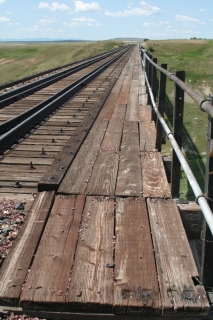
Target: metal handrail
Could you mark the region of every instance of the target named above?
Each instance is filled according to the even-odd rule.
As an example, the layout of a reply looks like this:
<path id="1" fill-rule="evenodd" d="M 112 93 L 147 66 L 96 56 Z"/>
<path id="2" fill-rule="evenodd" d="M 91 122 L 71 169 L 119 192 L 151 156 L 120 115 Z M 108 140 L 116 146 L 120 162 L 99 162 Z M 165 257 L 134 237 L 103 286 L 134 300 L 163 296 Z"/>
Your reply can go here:
<path id="1" fill-rule="evenodd" d="M 146 53 L 147 51 L 141 47 L 140 48 L 147 60 L 158 70 L 163 73 L 167 76 L 188 94 L 193 100 L 199 104 L 201 111 L 205 112 L 213 118 L 213 107 L 210 103 L 210 101 L 209 99 L 205 99 L 199 94 L 184 82 L 177 77 L 176 78 L 175 74 L 171 73 L 158 65 L 150 59 Z"/>
<path id="2" fill-rule="evenodd" d="M 184 156 L 175 139 L 173 134 L 167 125 L 164 119 L 158 110 L 148 79 L 145 71 L 145 78 L 146 82 L 153 108 L 159 120 L 167 135 L 180 162 L 188 180 L 195 195 L 196 201 L 200 206 L 207 223 L 213 236 L 213 214 L 209 206 L 205 196 L 202 191 Z M 175 82 L 180 86 L 179 82 L 181 82 L 181 88 L 187 92 L 187 94 L 190 88 L 191 94 L 196 93 L 194 96 L 190 95 L 194 100 L 198 102 L 196 99 L 202 97 L 198 94 L 183 82 L 175 76 L 164 69 L 160 67 L 156 64 L 147 56 L 145 52 L 144 52 L 147 58 L 156 68 L 171 78 Z M 210 109 L 209 107 L 208 110 L 212 109 L 212 113 L 210 113 L 205 110 L 204 111 L 213 116 L 213 107 L 209 102 Z M 142 66 L 144 69 L 145 65 L 143 59 L 141 59 Z M 202 100 L 204 104 L 203 98 Z M 141 49 L 144 51 L 146 50 Z"/>

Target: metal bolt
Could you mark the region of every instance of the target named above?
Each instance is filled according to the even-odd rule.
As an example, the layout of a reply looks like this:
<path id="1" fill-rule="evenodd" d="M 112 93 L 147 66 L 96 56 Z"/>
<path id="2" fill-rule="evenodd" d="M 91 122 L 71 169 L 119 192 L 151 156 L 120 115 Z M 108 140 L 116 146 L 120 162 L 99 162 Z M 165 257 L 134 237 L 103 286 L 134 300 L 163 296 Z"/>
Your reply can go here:
<path id="1" fill-rule="evenodd" d="M 77 115 L 73 114 L 73 118 L 74 117 Z"/>
<path id="2" fill-rule="evenodd" d="M 63 129 L 61 127 L 60 132 L 63 133 Z"/>
<path id="3" fill-rule="evenodd" d="M 23 186 L 18 182 L 20 181 L 16 181 L 13 187 L 16 188 L 21 188 Z"/>
<path id="4" fill-rule="evenodd" d="M 67 124 L 70 124 L 70 121 L 68 119 Z"/>
<path id="5" fill-rule="evenodd" d="M 55 139 L 53 137 L 52 139 L 52 143 L 55 143 Z"/>
<path id="6" fill-rule="evenodd" d="M 42 152 L 41 150 L 40 155 L 45 155 L 46 154 L 44 150 L 44 148 L 42 148 Z"/>
<path id="7" fill-rule="evenodd" d="M 81 109 L 79 107 L 78 111 L 81 112 Z"/>
<path id="8" fill-rule="evenodd" d="M 33 166 L 32 160 L 30 163 L 29 170 L 32 170 L 36 168 Z"/>

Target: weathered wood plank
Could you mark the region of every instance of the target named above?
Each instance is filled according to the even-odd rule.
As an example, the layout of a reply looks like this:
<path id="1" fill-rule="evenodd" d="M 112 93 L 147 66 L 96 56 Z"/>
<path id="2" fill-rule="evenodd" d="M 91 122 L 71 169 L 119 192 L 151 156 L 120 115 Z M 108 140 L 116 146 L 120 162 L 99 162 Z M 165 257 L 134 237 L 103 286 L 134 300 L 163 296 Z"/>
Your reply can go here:
<path id="1" fill-rule="evenodd" d="M 65 194 L 83 194 L 87 186 L 97 155 L 99 151 L 100 146 L 108 124 L 108 121 L 101 121 L 103 122 L 98 122 L 94 125 L 85 141 L 84 142 L 75 159 L 62 182 L 59 188 L 58 192 Z"/>
<path id="2" fill-rule="evenodd" d="M 152 113 L 152 107 L 150 105 L 142 106 L 140 104 L 139 109 L 139 121 L 149 123 L 151 121 Z"/>
<path id="3" fill-rule="evenodd" d="M 81 195 L 77 197 L 73 196 L 63 197 L 65 196 L 57 196 L 41 240 L 23 291 L 20 298 L 21 306 L 28 308 L 34 308 L 44 310 L 50 308 L 53 310 L 65 310 L 65 300 L 72 266 L 74 261 L 74 257 L 80 223 L 83 210 L 85 197 Z"/>
<path id="4" fill-rule="evenodd" d="M 138 88 L 133 89 L 137 92 L 130 93 L 129 96 L 127 106 L 126 118 L 124 119 L 127 121 L 138 121 L 138 103 L 139 105 L 138 98 Z"/>
<path id="5" fill-rule="evenodd" d="M 119 156 L 118 151 L 120 147 L 121 140 L 124 120 L 126 109 L 126 105 L 116 105 L 113 113 L 111 118 L 98 155 L 86 190 L 86 193 L 90 195 L 114 195 L 116 180 L 117 176 Z"/>
<path id="6" fill-rule="evenodd" d="M 112 199 L 100 197 L 87 197 L 80 232 L 80 238 L 77 247 L 74 266 L 71 278 L 68 295 L 68 306 L 69 310 L 74 310 L 88 312 L 95 312 L 108 313 L 112 312 L 113 296 L 113 269 L 105 266 L 113 261 L 113 246 L 114 224 L 114 200 Z"/>
<path id="7" fill-rule="evenodd" d="M 101 146 L 103 149 L 108 148 L 113 148 L 117 151 L 119 150 L 121 141 L 123 126 L 126 110 L 126 105 L 120 105 L 116 104 L 111 118 L 105 135 Z"/>
<path id="8" fill-rule="evenodd" d="M 205 294 L 205 289 L 201 286 L 196 286 L 193 281 L 194 277 L 198 277 L 198 273 L 182 223 L 176 204 L 173 200 L 155 199 L 153 200 L 149 198 L 147 202 L 151 229 L 155 253 L 155 256 L 162 302 L 163 311 L 163 315 L 170 314 L 174 314 L 178 316 L 190 316 L 194 315 L 199 316 L 203 316 L 207 315 L 209 308 L 209 304 Z"/>
<path id="9" fill-rule="evenodd" d="M 153 249 L 146 206 L 145 199 L 140 197 L 141 198 L 135 198 L 117 199 L 116 218 L 116 234 L 115 257 L 115 275 L 114 298 L 114 313 L 119 314 L 132 314 L 137 315 L 156 314 L 161 314 L 161 304 L 156 272 Z"/>
<path id="10" fill-rule="evenodd" d="M 139 196 L 142 190 L 141 165 L 139 147 L 139 141 L 138 122 L 125 122 L 124 125 L 122 140 L 118 174 L 115 194 L 118 196 Z"/>
<path id="11" fill-rule="evenodd" d="M 119 156 L 117 152 L 113 151 L 104 151 L 106 152 L 99 153 L 94 166 L 91 177 L 88 184 L 86 191 L 86 194 L 91 195 L 101 195 L 110 196 L 114 195 L 116 183 L 118 168 Z"/>
<path id="12" fill-rule="evenodd" d="M 140 151 L 155 151 L 156 132 L 155 125 L 153 121 L 149 122 L 141 122 L 139 123 L 140 133 Z"/>
<path id="13" fill-rule="evenodd" d="M 198 205 L 194 202 L 189 202 L 189 204 L 177 204 L 180 214 L 188 239 L 194 240 L 195 239 L 200 239 L 202 226 L 203 216 L 200 206 Z"/>
<path id="14" fill-rule="evenodd" d="M 171 198 L 171 195 L 167 181 L 160 153 L 156 152 L 142 152 L 141 155 L 142 155 L 141 159 L 142 165 L 142 174 L 143 192 L 143 196 L 145 197 L 158 198 L 158 197 L 165 198 Z"/>
<path id="15" fill-rule="evenodd" d="M 2 267 L 0 270 L 0 304 L 18 305 L 20 295 L 32 258 L 37 246 L 53 203 L 54 199 L 54 192 L 43 192 L 38 194 L 28 215 L 24 225 L 21 230 L 17 238 L 14 242 L 9 254 L 6 258 Z"/>

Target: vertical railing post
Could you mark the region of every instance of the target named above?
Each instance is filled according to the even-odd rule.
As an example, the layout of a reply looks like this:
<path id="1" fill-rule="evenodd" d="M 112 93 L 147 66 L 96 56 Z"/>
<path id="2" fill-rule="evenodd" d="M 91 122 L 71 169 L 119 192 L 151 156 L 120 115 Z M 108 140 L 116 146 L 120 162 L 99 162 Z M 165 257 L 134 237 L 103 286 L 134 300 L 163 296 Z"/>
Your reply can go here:
<path id="1" fill-rule="evenodd" d="M 159 89 L 158 102 L 158 110 L 163 118 L 164 114 L 165 101 L 166 93 L 166 75 L 161 72 L 160 75 Z M 159 120 L 157 118 L 156 131 L 156 148 L 160 153 L 161 151 L 162 141 L 163 129 L 161 124 Z M 167 64 L 161 64 L 161 67 L 167 70 Z"/>
<path id="2" fill-rule="evenodd" d="M 153 66 L 153 70 L 152 77 L 153 75 L 152 86 L 152 90 L 154 99 L 156 102 L 157 88 L 157 71 L 156 67 Z M 153 58 L 153 62 L 157 64 L 157 58 Z"/>
<path id="3" fill-rule="evenodd" d="M 144 61 L 143 59 L 144 65 L 144 69 L 146 73 L 146 61 L 147 63 L 146 59 L 147 61 L 146 56 L 147 51 L 145 49 L 143 53 L 143 57 Z"/>
<path id="4" fill-rule="evenodd" d="M 183 124 L 184 102 L 184 90 L 181 88 L 175 83 L 175 99 L 173 115 L 173 131 L 174 137 L 181 150 L 182 147 L 182 132 Z M 180 180 L 181 170 L 181 166 L 178 158 L 176 154 L 173 149 L 172 159 L 171 178 L 171 189 L 172 197 L 175 198 L 179 198 Z M 176 73 L 176 77 L 177 77 L 184 82 L 185 82 L 185 71 L 177 71 Z"/>
<path id="5" fill-rule="evenodd" d="M 153 67 L 150 61 L 149 64 L 148 75 L 148 79 L 151 89 L 152 87 L 152 73 Z M 149 92 L 148 93 L 148 103 L 150 106 L 151 102 L 151 98 Z M 149 57 L 152 61 L 152 55 L 149 55 Z"/>
<path id="6" fill-rule="evenodd" d="M 213 287 L 213 237 L 207 224 L 204 218 L 203 223 L 202 235 L 201 237 L 203 241 L 202 244 L 202 250 L 201 269 L 201 273 L 200 278 L 205 287 Z M 213 201 L 212 203 L 213 195 L 213 120 L 209 115 L 208 117 L 207 147 L 206 158 L 206 169 L 205 188 L 205 192 L 208 198 L 208 204 L 213 212 Z M 213 104 L 213 96 L 210 96 L 212 106 Z"/>
<path id="7" fill-rule="evenodd" d="M 156 86 L 157 80 L 157 71 L 154 65 L 152 65 L 152 79 L 151 84 L 153 96 L 155 101 L 156 101 L 156 96 L 157 90 Z M 157 116 L 153 108 L 152 109 L 152 119 L 156 124 L 157 118 Z M 157 58 L 153 58 L 153 62 L 157 64 Z"/>

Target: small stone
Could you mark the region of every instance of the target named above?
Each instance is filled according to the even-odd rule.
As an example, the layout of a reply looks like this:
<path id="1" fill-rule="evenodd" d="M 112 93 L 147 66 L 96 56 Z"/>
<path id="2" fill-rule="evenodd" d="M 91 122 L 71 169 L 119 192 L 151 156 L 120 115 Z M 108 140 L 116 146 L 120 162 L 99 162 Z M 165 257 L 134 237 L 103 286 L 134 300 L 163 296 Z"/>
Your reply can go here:
<path id="1" fill-rule="evenodd" d="M 19 219 L 18 217 L 16 220 L 16 223 L 20 223 L 21 221 L 20 217 Z"/>
<path id="2" fill-rule="evenodd" d="M 114 268 L 115 266 L 116 265 L 112 262 L 110 263 L 109 263 L 105 266 L 108 268 Z"/>
<path id="3" fill-rule="evenodd" d="M 12 240 L 16 239 L 18 233 L 16 232 L 12 232 L 10 236 L 10 240 L 11 238 Z"/>
<path id="4" fill-rule="evenodd" d="M 15 209 L 20 210 L 24 210 L 24 206 L 22 202 L 20 202 L 15 205 Z"/>

